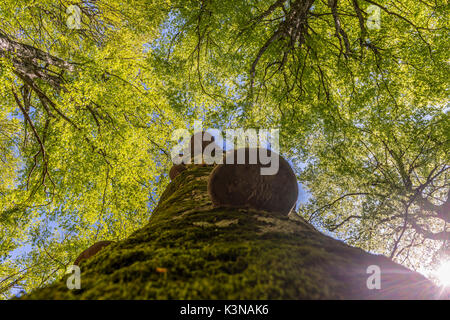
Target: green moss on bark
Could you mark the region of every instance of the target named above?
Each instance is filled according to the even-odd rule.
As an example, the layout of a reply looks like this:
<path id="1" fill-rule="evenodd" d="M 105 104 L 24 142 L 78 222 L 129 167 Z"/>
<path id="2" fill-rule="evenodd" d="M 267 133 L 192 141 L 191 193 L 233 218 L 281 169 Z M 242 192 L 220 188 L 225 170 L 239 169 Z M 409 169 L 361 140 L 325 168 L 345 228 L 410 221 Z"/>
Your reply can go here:
<path id="1" fill-rule="evenodd" d="M 383 298 L 434 298 L 435 288 L 424 277 L 392 262 L 384 257 L 369 254 L 321 234 L 304 221 L 293 221 L 287 217 L 261 211 L 213 208 L 207 192 L 207 180 L 211 167 L 191 166 L 168 185 L 147 225 L 133 234 L 126 240 L 112 244 L 90 259 L 81 263 L 81 290 L 69 290 L 66 285 L 66 277 L 48 287 L 37 290 L 22 298 L 27 299 L 340 299 Z M 365 284 L 369 276 L 366 272 L 368 265 L 379 265 L 382 272 L 382 290 L 369 290 Z"/>

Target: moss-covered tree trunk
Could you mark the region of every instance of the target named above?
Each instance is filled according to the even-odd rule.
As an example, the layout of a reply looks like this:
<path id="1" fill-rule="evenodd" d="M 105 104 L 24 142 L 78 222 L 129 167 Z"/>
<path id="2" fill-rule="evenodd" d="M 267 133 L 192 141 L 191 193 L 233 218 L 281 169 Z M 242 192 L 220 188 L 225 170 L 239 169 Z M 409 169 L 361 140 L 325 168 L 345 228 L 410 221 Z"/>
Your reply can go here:
<path id="1" fill-rule="evenodd" d="M 384 298 L 411 299 L 435 297 L 436 288 L 421 275 L 392 262 L 385 257 L 370 254 L 321 234 L 305 221 L 262 211 L 235 209 L 213 208 L 207 192 L 207 179 L 212 167 L 192 166 L 175 178 L 168 186 L 147 225 L 133 234 L 126 240 L 114 243 L 102 250 L 95 256 L 81 263 L 81 290 L 68 290 L 65 278 L 46 288 L 35 291 L 23 298 L 42 299 L 363 299 Z M 368 290 L 367 281 L 372 274 L 366 273 L 370 265 L 377 265 L 381 271 L 381 289 Z"/>

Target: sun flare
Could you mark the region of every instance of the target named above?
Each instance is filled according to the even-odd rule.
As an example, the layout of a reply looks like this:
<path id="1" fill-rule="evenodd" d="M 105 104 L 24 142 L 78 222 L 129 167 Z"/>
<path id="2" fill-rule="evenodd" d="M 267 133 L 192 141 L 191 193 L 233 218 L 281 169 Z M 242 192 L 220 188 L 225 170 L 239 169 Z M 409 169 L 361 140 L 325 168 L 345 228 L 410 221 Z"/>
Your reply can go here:
<path id="1" fill-rule="evenodd" d="M 441 264 L 441 266 L 436 270 L 435 275 L 438 279 L 441 285 L 448 287 L 450 287 L 450 260 Z"/>

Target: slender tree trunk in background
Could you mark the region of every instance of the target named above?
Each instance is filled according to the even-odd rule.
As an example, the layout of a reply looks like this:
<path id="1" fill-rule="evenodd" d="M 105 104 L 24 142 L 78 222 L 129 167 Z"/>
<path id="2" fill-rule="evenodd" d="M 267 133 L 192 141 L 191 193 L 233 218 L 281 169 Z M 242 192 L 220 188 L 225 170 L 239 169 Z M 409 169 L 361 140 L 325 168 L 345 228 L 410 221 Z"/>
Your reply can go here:
<path id="1" fill-rule="evenodd" d="M 169 184 L 151 217 L 148 224 L 123 241 L 113 243 L 88 260 L 81 262 L 81 290 L 69 290 L 66 285 L 67 276 L 49 287 L 38 290 L 22 298 L 35 299 L 378 299 L 431 299 L 436 297 L 437 288 L 423 276 L 391 261 L 385 257 L 370 254 L 324 235 L 300 218 L 294 219 L 266 212 L 253 210 L 213 208 L 207 192 L 207 182 L 211 167 L 192 166 L 180 174 Z M 367 284 L 376 285 L 375 277 L 369 266 L 377 266 L 381 270 L 381 289 L 369 289 Z"/>

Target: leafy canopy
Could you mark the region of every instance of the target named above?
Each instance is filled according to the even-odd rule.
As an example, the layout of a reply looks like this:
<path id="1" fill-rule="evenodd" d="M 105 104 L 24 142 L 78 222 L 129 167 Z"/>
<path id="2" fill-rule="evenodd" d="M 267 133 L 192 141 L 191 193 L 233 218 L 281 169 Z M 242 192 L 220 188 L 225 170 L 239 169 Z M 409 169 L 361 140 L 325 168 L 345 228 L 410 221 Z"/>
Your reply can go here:
<path id="1" fill-rule="evenodd" d="M 202 119 L 206 128 L 279 128 L 283 155 L 293 162 L 299 180 L 309 196 L 307 201 L 299 205 L 298 212 L 320 229 L 363 249 L 385 254 L 410 267 L 423 269 L 449 253 L 449 182 L 448 51 L 448 4 L 444 1 L 295 0 L 249 1 L 215 0 L 70 1 L 5 1 L 0 4 L 0 292 L 6 297 L 44 285 L 61 276 L 79 252 L 98 240 L 119 240 L 145 224 L 168 181 L 167 170 L 170 163 L 171 135 L 174 129 L 190 127 L 194 120 Z M 72 28 L 74 11 L 67 8 L 75 4 L 81 10 L 80 28 Z M 367 23 L 373 16 L 373 7 L 380 12 L 378 29 Z"/>

